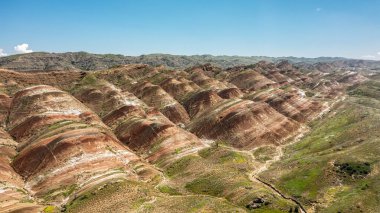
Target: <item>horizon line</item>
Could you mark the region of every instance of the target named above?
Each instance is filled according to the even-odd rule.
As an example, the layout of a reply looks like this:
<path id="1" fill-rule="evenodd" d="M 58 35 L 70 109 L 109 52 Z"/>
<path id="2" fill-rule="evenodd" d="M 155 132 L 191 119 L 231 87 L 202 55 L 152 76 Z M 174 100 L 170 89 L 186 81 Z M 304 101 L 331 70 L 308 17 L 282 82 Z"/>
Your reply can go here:
<path id="1" fill-rule="evenodd" d="M 223 57 L 248 57 L 246 58 L 253 57 L 274 58 L 292 58 L 309 59 L 328 58 L 333 58 L 350 60 L 354 60 L 375 61 L 379 61 L 377 60 L 371 59 L 355 58 L 351 58 L 340 56 L 320 56 L 316 57 L 294 56 L 277 56 L 255 55 L 230 55 L 224 54 L 218 55 L 203 53 L 205 54 L 183 54 L 161 53 L 148 53 L 137 55 L 129 55 L 118 53 L 98 53 L 83 51 L 72 51 L 60 52 L 38 51 L 33 51 L 35 52 L 26 53 L 22 53 L 10 54 L 5 56 L 1 56 L 0 58 L 5 57 L 34 54 L 39 53 L 55 54 L 76 53 L 82 53 L 98 55 L 120 55 L 126 57 L 137 57 L 153 55 L 159 55 L 180 56 L 185 56 L 189 57 L 196 56 L 202 56 Z"/>

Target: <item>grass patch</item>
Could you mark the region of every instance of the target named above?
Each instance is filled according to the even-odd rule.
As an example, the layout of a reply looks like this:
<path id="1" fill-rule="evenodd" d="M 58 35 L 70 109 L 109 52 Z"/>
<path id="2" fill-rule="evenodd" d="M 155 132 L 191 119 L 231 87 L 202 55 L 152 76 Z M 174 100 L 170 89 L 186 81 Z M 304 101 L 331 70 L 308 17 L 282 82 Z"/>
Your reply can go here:
<path id="1" fill-rule="evenodd" d="M 354 86 L 350 88 L 348 93 L 351 95 L 356 96 L 365 96 L 370 97 L 375 99 L 380 100 L 380 81 L 375 81 L 371 80 L 359 85 Z"/>
<path id="2" fill-rule="evenodd" d="M 274 156 L 276 153 L 276 148 L 272 146 L 263 146 L 258 148 L 253 151 L 253 154 L 256 160 L 263 163 L 269 160 L 272 160 Z"/>
<path id="3" fill-rule="evenodd" d="M 55 206 L 48 206 L 44 208 L 43 211 L 45 213 L 52 213 L 59 212 L 55 210 L 57 210 Z"/>
<path id="4" fill-rule="evenodd" d="M 76 184 L 72 184 L 74 185 L 65 186 L 61 188 L 51 190 L 44 195 L 43 199 L 46 201 L 52 201 L 56 199 L 58 197 L 63 197 L 63 198 L 67 197 L 73 193 L 77 188 L 77 186 Z"/>
<path id="5" fill-rule="evenodd" d="M 81 81 L 81 84 L 86 85 L 92 85 L 96 84 L 98 79 L 94 76 L 96 75 L 91 74 L 86 75 Z"/>
<path id="6" fill-rule="evenodd" d="M 69 120 L 62 120 L 60 121 L 55 123 L 49 126 L 47 131 L 52 131 L 64 126 L 74 123 L 76 122 Z"/>
<path id="7" fill-rule="evenodd" d="M 186 156 L 182 158 L 171 164 L 165 171 L 166 175 L 170 177 L 172 177 L 182 172 L 186 169 L 186 167 L 190 165 L 191 162 L 194 158 L 194 156 Z"/>
<path id="8" fill-rule="evenodd" d="M 102 187 L 98 190 L 92 190 L 85 193 L 76 198 L 65 206 L 65 212 L 76 212 L 76 210 L 74 210 L 81 207 L 81 206 L 91 202 L 91 201 L 96 199 L 96 198 L 104 196 L 108 196 L 126 186 L 126 182 L 116 182 L 118 183 L 107 184 L 103 187 Z"/>
<path id="9" fill-rule="evenodd" d="M 313 168 L 292 173 L 288 176 L 282 178 L 281 182 L 283 183 L 283 187 L 282 188 L 289 192 L 294 196 L 296 197 L 300 197 L 305 193 L 307 193 L 307 196 L 313 199 L 315 199 L 317 195 L 318 191 L 318 190 L 321 186 L 319 185 L 318 180 L 321 177 L 322 173 L 321 168 L 316 167 L 318 168 Z"/>
<path id="10" fill-rule="evenodd" d="M 158 188 L 160 192 L 165 193 L 171 195 L 178 195 L 182 194 L 180 193 L 175 189 L 167 185 L 161 185 L 163 186 L 159 186 Z"/>
<path id="11" fill-rule="evenodd" d="M 205 148 L 203 149 L 198 151 L 199 156 L 201 156 L 203 158 L 207 158 L 214 152 L 216 148 L 214 147 L 207 147 L 209 148 Z"/>
<path id="12" fill-rule="evenodd" d="M 185 185 L 185 188 L 191 192 L 198 194 L 207 194 L 213 196 L 221 196 L 221 195 L 225 189 L 226 185 L 222 180 L 221 182 L 221 177 L 215 176 L 211 174 L 204 176 L 196 179 L 190 182 Z"/>
<path id="13" fill-rule="evenodd" d="M 220 158 L 219 158 L 221 163 L 226 163 L 230 162 L 239 164 L 247 162 L 247 158 L 239 153 L 231 151 L 227 151 L 224 155 L 220 156 Z"/>

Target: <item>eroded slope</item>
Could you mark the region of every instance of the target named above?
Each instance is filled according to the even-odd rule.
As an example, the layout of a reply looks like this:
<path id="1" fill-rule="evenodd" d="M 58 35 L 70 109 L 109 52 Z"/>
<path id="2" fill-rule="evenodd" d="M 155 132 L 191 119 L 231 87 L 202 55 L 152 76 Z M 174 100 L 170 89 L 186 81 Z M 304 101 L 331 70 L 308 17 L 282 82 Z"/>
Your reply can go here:
<path id="1" fill-rule="evenodd" d="M 65 202 L 69 199 L 74 198 L 89 189 L 106 182 L 122 179 L 131 179 L 135 180 L 148 179 L 155 175 L 155 171 L 140 161 L 139 157 L 118 141 L 108 127 L 103 124 L 97 115 L 93 114 L 90 110 L 77 100 L 65 92 L 49 86 L 36 86 L 27 88 L 16 93 L 11 106 L 9 117 L 8 128 L 11 135 L 18 141 L 17 148 L 19 152 L 12 162 L 12 166 L 25 181 L 27 190 L 37 197 L 42 198 L 47 202 Z"/>
<path id="2" fill-rule="evenodd" d="M 181 156 L 193 153 L 205 146 L 196 136 L 184 130 L 173 123 L 156 109 L 152 108 L 147 108 L 146 105 L 129 92 L 123 92 L 110 83 L 103 80 L 98 81 L 90 85 L 85 79 L 74 91 L 75 96 L 89 106 L 96 112 L 101 115 L 105 123 L 112 128 L 119 139 L 125 144 L 151 162 L 165 161 L 165 159 L 171 159 L 175 156 Z M 87 95 L 96 91 L 101 91 L 95 100 Z"/>

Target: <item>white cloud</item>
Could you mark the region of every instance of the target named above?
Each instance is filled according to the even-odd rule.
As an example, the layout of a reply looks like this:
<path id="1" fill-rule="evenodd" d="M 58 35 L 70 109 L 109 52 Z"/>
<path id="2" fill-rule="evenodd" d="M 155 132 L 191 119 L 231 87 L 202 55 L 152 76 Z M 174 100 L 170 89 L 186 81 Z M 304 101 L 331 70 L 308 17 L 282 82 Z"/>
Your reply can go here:
<path id="1" fill-rule="evenodd" d="M 380 55 L 380 52 L 377 52 L 378 55 Z"/>
<path id="2" fill-rule="evenodd" d="M 377 58 L 373 55 L 365 55 L 363 56 L 362 57 L 362 58 L 371 59 Z"/>
<path id="3" fill-rule="evenodd" d="M 3 57 L 8 55 L 9 54 L 5 53 L 3 49 L 0 49 L 0 57 Z"/>
<path id="4" fill-rule="evenodd" d="M 28 49 L 29 45 L 29 44 L 24 43 L 19 45 L 18 45 L 14 47 L 14 50 L 18 53 L 30 53 L 34 51 L 30 49 Z"/>
<path id="5" fill-rule="evenodd" d="M 316 8 L 316 12 L 320 12 L 322 9 L 323 8 Z"/>

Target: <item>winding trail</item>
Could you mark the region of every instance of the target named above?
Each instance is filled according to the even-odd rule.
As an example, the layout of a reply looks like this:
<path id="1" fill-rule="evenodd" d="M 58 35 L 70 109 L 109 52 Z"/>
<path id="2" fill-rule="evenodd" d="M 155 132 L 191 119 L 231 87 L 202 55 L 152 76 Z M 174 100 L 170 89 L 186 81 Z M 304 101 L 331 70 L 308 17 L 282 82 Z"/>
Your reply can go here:
<path id="1" fill-rule="evenodd" d="M 271 190 L 276 194 L 287 200 L 289 200 L 294 203 L 300 208 L 300 212 L 302 213 L 306 213 L 307 212 L 305 208 L 303 207 L 301 203 L 294 198 L 286 195 L 283 193 L 273 185 L 261 179 L 258 175 L 260 173 L 267 170 L 272 164 L 280 160 L 284 153 L 283 150 L 285 147 L 295 143 L 299 141 L 310 129 L 306 126 L 302 126 L 292 141 L 289 143 L 282 145 L 276 147 L 276 151 L 274 157 L 270 160 L 266 161 L 265 163 L 261 164 L 250 173 L 248 174 L 249 178 L 252 182 L 257 182 L 264 185 Z M 249 150 L 240 150 L 229 146 L 221 145 L 222 147 L 238 153 L 243 153 L 250 156 L 253 164 L 257 165 L 256 157 L 252 154 L 255 149 Z"/>
<path id="2" fill-rule="evenodd" d="M 269 169 L 270 166 L 281 159 L 284 154 L 284 148 L 300 141 L 311 129 L 306 125 L 302 125 L 298 132 L 294 135 L 292 140 L 285 144 L 275 147 L 275 154 L 271 160 L 268 160 L 264 163 L 258 164 L 258 162 L 253 154 L 254 149 L 250 150 L 242 150 L 229 146 L 218 144 L 219 146 L 232 151 L 250 156 L 252 163 L 257 166 L 253 171 L 248 174 L 249 179 L 253 182 L 259 183 L 263 185 L 272 191 L 279 196 L 294 203 L 294 204 L 298 206 L 300 213 L 307 213 L 305 207 L 296 199 L 283 193 L 272 184 L 260 178 L 259 174 Z M 333 102 L 329 104 L 326 103 L 326 108 L 317 115 L 315 119 L 319 119 L 330 111 L 335 104 L 345 99 L 347 97 L 343 96 L 342 97 Z M 161 172 L 162 180 L 155 187 L 155 188 L 170 181 L 167 178 L 163 173 L 163 171 L 155 166 Z M 207 147 L 211 146 L 214 142 L 213 140 L 209 140 L 203 139 L 202 142 Z M 172 197 L 178 197 L 195 196 L 191 194 L 189 195 L 169 195 Z M 211 196 L 207 195 L 202 195 L 222 200 L 229 202 L 224 198 Z M 155 196 L 152 201 L 148 201 L 145 203 L 151 203 L 156 201 Z"/>
<path id="3" fill-rule="evenodd" d="M 300 202 L 293 198 L 285 195 L 271 184 L 267 182 L 264 181 L 258 177 L 254 177 L 256 180 L 270 188 L 279 195 L 283 198 L 289 200 L 290 200 L 295 203 L 299 207 L 301 211 L 299 212 L 304 213 L 306 213 L 307 212 L 305 208 L 304 208 Z"/>
<path id="4" fill-rule="evenodd" d="M 296 204 L 300 209 L 299 209 L 301 213 L 306 213 L 307 211 L 306 210 L 300 202 L 294 198 L 283 193 L 273 185 L 270 183 L 265 181 L 258 176 L 261 172 L 268 170 L 271 165 L 276 162 L 280 160 L 284 154 L 283 149 L 288 146 L 293 144 L 301 140 L 307 132 L 311 131 L 310 130 L 307 126 L 303 126 L 300 129 L 298 133 L 291 142 L 280 146 L 276 147 L 276 154 L 272 159 L 267 161 L 258 168 L 253 171 L 252 172 L 249 176 L 250 180 L 252 181 L 259 182 L 263 184 L 269 188 L 278 195 L 287 200 L 289 200 Z"/>
<path id="5" fill-rule="evenodd" d="M 260 182 L 268 187 L 277 194 L 284 198 L 285 199 L 290 200 L 299 206 L 300 209 L 302 213 L 306 213 L 307 211 L 306 210 L 299 201 L 294 198 L 290 196 L 288 196 L 283 193 L 272 184 L 260 178 L 258 175 L 263 172 L 269 169 L 270 166 L 274 163 L 278 161 L 283 157 L 284 153 L 283 151 L 285 147 L 289 146 L 300 141 L 310 130 L 311 129 L 307 126 L 301 126 L 300 130 L 296 136 L 294 137 L 292 141 L 286 144 L 276 147 L 276 154 L 272 159 L 267 161 L 258 168 L 253 171 L 249 176 L 252 181 Z M 330 104 L 326 104 L 326 108 L 319 113 L 319 115 L 314 119 L 319 119 L 324 115 L 328 113 L 337 103 L 342 101 L 346 99 L 346 96 L 342 96 Z M 255 159 L 252 153 L 253 150 L 250 151 L 251 156 L 253 156 L 253 160 Z"/>

